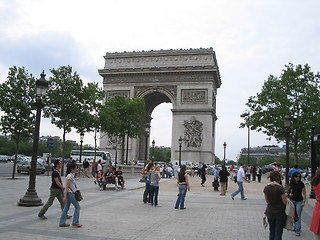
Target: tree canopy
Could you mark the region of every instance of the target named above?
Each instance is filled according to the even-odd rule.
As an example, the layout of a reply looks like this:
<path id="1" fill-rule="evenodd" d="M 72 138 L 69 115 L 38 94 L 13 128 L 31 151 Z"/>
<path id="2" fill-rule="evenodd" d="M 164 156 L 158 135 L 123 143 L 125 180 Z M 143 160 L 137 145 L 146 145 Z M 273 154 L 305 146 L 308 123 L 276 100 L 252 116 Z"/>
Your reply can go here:
<path id="1" fill-rule="evenodd" d="M 7 81 L 0 85 L 0 109 L 5 113 L 1 117 L 0 125 L 1 131 L 5 134 L 10 134 L 15 143 L 16 147 L 16 155 L 19 151 L 19 144 L 22 138 L 33 136 L 32 135 L 34 127 L 35 117 L 33 111 L 35 108 L 35 101 L 36 97 L 35 90 L 35 80 L 33 76 L 27 72 L 24 68 L 14 66 L 9 68 L 8 77 Z M 14 179 L 15 175 L 16 157 L 15 159 L 13 167 L 12 177 Z"/>
<path id="2" fill-rule="evenodd" d="M 308 65 L 299 65 L 295 66 L 289 62 L 279 77 L 270 75 L 263 85 L 261 92 L 254 96 L 251 96 L 246 104 L 250 109 L 250 115 L 245 118 L 245 122 L 240 125 L 243 127 L 249 125 L 252 130 L 261 131 L 269 136 L 273 136 L 279 142 L 285 140 L 285 128 L 283 123 L 285 116 L 291 116 L 290 139 L 290 147 L 294 151 L 296 162 L 298 161 L 298 153 L 305 153 L 309 150 L 310 129 L 313 125 L 318 130 L 320 127 L 320 106 L 319 73 L 314 74 Z"/>
<path id="3" fill-rule="evenodd" d="M 116 136 L 122 138 L 122 152 L 121 159 L 123 162 L 124 156 L 124 139 L 126 135 L 131 138 L 133 138 L 141 135 L 144 133 L 145 121 L 145 103 L 143 98 L 136 98 L 130 99 L 123 96 L 115 96 L 115 97 L 106 102 L 106 103 L 101 110 L 100 114 L 101 124 L 101 130 L 107 133 L 112 136 Z"/>

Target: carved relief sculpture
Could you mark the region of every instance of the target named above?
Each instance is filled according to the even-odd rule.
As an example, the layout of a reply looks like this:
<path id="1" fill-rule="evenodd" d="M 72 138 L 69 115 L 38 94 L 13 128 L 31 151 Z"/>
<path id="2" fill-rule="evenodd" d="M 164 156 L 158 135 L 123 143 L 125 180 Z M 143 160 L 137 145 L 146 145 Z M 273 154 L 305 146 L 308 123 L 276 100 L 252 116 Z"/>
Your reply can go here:
<path id="1" fill-rule="evenodd" d="M 193 116 L 191 119 L 192 120 L 185 120 L 184 123 L 185 129 L 184 140 L 187 147 L 194 147 L 198 148 L 201 147 L 202 141 L 202 135 L 203 129 L 202 127 L 203 123 L 199 121 Z"/>

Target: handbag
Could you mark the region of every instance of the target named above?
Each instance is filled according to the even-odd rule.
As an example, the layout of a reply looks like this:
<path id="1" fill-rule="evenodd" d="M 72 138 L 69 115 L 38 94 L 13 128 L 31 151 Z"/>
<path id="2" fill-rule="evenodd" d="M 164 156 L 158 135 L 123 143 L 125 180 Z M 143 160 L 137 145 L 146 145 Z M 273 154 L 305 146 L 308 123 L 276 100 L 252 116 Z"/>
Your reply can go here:
<path id="1" fill-rule="evenodd" d="M 74 195 L 76 200 L 79 202 L 82 200 L 83 200 L 83 198 L 80 190 L 73 191 L 70 187 L 69 188 L 72 192 Z M 77 188 L 75 184 L 76 190 Z"/>
<path id="2" fill-rule="evenodd" d="M 287 202 L 285 211 L 286 215 L 287 215 L 286 220 L 284 227 L 286 229 L 290 231 L 294 231 L 294 219 L 296 212 L 294 204 L 290 201 L 292 200 L 287 199 Z"/>
<path id="3" fill-rule="evenodd" d="M 75 190 L 77 191 L 73 192 L 75 196 L 75 198 L 79 203 L 82 199 L 83 200 L 82 194 L 81 194 L 80 190 Z"/>

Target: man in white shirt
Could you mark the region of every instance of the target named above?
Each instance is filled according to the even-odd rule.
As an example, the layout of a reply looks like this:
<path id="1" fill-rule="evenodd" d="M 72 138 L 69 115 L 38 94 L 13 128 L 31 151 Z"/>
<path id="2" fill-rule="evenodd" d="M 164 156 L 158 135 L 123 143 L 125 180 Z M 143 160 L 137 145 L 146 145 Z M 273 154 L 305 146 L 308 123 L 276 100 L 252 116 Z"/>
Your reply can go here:
<path id="1" fill-rule="evenodd" d="M 238 190 L 237 190 L 233 193 L 231 195 L 232 200 L 234 200 L 234 197 L 239 193 L 241 193 L 241 200 L 247 200 L 247 199 L 244 195 L 244 193 L 243 182 L 247 182 L 250 183 L 250 180 L 247 180 L 245 174 L 246 166 L 240 166 L 240 168 L 237 174 L 237 178 Z"/>

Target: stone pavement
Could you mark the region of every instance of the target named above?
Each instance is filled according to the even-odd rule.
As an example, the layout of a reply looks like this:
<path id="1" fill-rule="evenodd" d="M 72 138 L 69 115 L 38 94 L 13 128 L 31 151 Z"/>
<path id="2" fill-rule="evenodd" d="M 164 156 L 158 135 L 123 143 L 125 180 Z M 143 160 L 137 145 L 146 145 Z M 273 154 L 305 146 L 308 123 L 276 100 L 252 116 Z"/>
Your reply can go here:
<path id="1" fill-rule="evenodd" d="M 246 201 L 241 200 L 238 194 L 234 201 L 230 197 L 230 193 L 235 190 L 237 185 L 230 181 L 227 196 L 221 197 L 218 192 L 214 192 L 211 184 L 213 176 L 208 176 L 205 187 L 200 187 L 200 177 L 191 178 L 191 191 L 187 193 L 186 202 L 186 210 L 174 210 L 174 205 L 177 195 L 176 181 L 172 179 L 162 179 L 160 184 L 159 201 L 160 207 L 153 207 L 142 202 L 144 183 L 139 183 L 140 175 L 127 180 L 125 189 L 116 192 L 110 185 L 106 191 L 102 191 L 93 183 L 93 179 L 79 178 L 77 185 L 82 192 L 84 199 L 81 203 L 80 223 L 84 226 L 78 229 L 73 227 L 59 228 L 58 223 L 60 215 L 59 203 L 56 199 L 53 205 L 46 214 L 49 220 L 42 220 L 36 217 L 41 207 L 18 207 L 17 203 L 24 195 L 28 186 L 29 176 L 25 175 L 16 180 L 5 178 L 0 178 L 0 239 L 32 239 L 36 240 L 41 239 L 102 239 L 108 240 L 145 239 L 151 240 L 160 239 L 172 240 L 187 239 L 231 239 L 251 240 L 268 239 L 268 229 L 264 229 L 262 225 L 262 217 L 266 205 L 262 191 L 267 182 L 265 177 L 262 183 L 253 182 L 245 185 Z M 302 222 L 302 235 L 300 239 L 312 240 L 314 235 L 309 231 L 310 222 L 315 201 L 310 199 L 303 211 Z M 44 204 L 49 196 L 50 177 L 37 174 L 36 191 Z M 298 239 L 292 232 L 284 231 L 283 240 Z M 68 214 L 74 213 L 72 205 Z M 309 184 L 307 190 L 309 195 Z"/>

